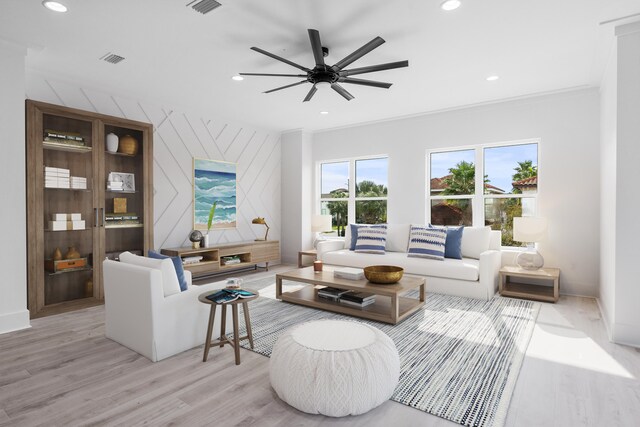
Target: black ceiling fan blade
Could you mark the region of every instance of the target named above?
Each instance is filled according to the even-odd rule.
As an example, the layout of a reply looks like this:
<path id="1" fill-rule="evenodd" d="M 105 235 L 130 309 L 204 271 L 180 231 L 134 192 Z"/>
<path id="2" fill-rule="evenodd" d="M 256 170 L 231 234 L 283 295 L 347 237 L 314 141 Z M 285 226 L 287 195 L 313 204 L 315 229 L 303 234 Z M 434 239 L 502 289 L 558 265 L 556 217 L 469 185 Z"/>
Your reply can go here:
<path id="1" fill-rule="evenodd" d="M 392 83 L 381 82 L 369 80 L 353 78 L 346 77 L 342 77 L 337 80 L 341 83 L 346 83 L 362 85 L 389 89 L 392 85 Z"/>
<path id="2" fill-rule="evenodd" d="M 302 84 L 307 83 L 309 82 L 306 80 L 304 80 L 299 82 L 287 85 L 273 89 L 263 92 L 264 93 L 269 93 L 284 89 Z"/>
<path id="3" fill-rule="evenodd" d="M 373 50 L 383 44 L 385 40 L 378 36 L 349 55 L 331 67 L 335 71 L 339 71 Z"/>
<path id="4" fill-rule="evenodd" d="M 355 98 L 354 97 L 354 96 L 350 94 L 347 90 L 337 83 L 333 83 L 332 85 L 331 83 L 331 88 L 337 92 L 349 101 Z"/>
<path id="5" fill-rule="evenodd" d="M 303 102 L 307 102 L 307 101 L 311 100 L 311 99 L 317 91 L 317 89 L 314 84 L 312 87 L 305 98 L 304 98 Z"/>
<path id="6" fill-rule="evenodd" d="M 324 56 L 322 50 L 322 46 L 319 33 L 316 29 L 308 29 L 308 32 L 313 53 L 315 61 L 317 66 L 321 67 L 325 67 Z"/>
<path id="7" fill-rule="evenodd" d="M 277 60 L 300 69 L 306 72 L 310 71 L 311 70 L 307 68 L 276 55 L 266 51 L 257 47 L 251 47 L 251 50 L 258 52 Z"/>
<path id="8" fill-rule="evenodd" d="M 308 76 L 301 74 L 278 74 L 258 73 L 238 73 L 239 75 L 246 76 L 272 76 L 293 77 L 301 77 L 303 78 Z"/>
<path id="9" fill-rule="evenodd" d="M 370 66 L 356 68 L 349 70 L 343 70 L 339 72 L 341 77 L 345 77 L 353 75 L 373 72 L 392 69 L 406 67 L 408 66 L 408 60 L 404 60 L 406 61 L 401 61 Z"/>

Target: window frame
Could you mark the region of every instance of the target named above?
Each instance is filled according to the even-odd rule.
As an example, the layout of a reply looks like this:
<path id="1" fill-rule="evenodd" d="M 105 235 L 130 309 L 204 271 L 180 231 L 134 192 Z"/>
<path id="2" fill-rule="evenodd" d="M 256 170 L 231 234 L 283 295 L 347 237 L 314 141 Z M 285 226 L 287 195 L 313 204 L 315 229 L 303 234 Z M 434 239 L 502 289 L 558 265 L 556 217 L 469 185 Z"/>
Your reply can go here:
<path id="1" fill-rule="evenodd" d="M 356 222 L 356 202 L 361 201 L 368 201 L 383 200 L 387 202 L 387 216 L 388 214 L 389 180 L 389 165 L 390 159 L 388 154 L 378 154 L 372 155 L 334 159 L 320 160 L 316 162 L 316 198 L 315 196 L 316 205 L 314 210 L 317 214 L 321 214 L 322 202 L 342 201 L 346 201 L 348 206 L 347 225 Z M 356 197 L 356 161 L 367 160 L 382 159 L 383 158 L 387 159 L 387 196 L 383 197 Z M 343 163 L 348 162 L 348 198 L 322 198 L 322 165 L 332 163 Z"/>
<path id="2" fill-rule="evenodd" d="M 505 199 L 518 198 L 522 199 L 527 198 L 531 198 L 535 199 L 535 213 L 537 216 L 539 209 L 538 197 L 541 191 L 541 138 L 530 139 L 502 142 L 489 143 L 432 149 L 427 149 L 425 156 L 426 166 L 425 168 L 426 176 L 424 181 L 426 189 L 425 193 L 426 197 L 425 210 L 425 223 L 431 223 L 431 201 L 436 200 L 467 199 L 471 200 L 472 214 L 472 227 L 482 227 L 485 223 L 485 207 L 486 199 L 504 198 Z M 527 193 L 485 194 L 484 187 L 485 164 L 484 159 L 484 150 L 488 148 L 495 148 L 522 145 L 527 145 L 529 144 L 537 144 L 536 148 L 537 160 L 537 185 L 535 194 Z M 473 195 L 443 195 L 431 196 L 431 154 L 444 153 L 466 150 L 474 150 L 475 154 L 475 190 Z M 506 246 L 509 248 L 516 248 L 518 247 Z"/>

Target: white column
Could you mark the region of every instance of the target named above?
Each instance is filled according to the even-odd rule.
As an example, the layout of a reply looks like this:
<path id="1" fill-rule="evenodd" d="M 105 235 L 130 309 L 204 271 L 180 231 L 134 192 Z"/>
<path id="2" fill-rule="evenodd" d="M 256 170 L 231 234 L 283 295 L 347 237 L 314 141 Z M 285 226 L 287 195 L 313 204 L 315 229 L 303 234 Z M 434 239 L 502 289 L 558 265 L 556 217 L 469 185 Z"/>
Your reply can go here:
<path id="1" fill-rule="evenodd" d="M 281 138 L 282 162 L 282 217 L 281 258 L 284 263 L 297 263 L 297 255 L 298 251 L 311 248 L 312 242 L 311 224 L 313 193 L 313 171 L 311 146 L 312 136 L 300 130 L 283 133 Z"/>
<path id="2" fill-rule="evenodd" d="M 615 232 L 616 236 L 615 253 L 615 305 L 613 335 L 614 341 L 640 347 L 640 310 L 638 306 L 640 299 L 640 280 L 638 272 L 638 259 L 640 259 L 640 222 L 637 217 L 640 210 L 640 201 L 637 184 L 640 179 L 640 22 L 616 27 L 617 45 L 617 96 L 616 169 Z"/>
<path id="3" fill-rule="evenodd" d="M 25 130 L 25 64 L 26 48 L 0 40 L 0 55 L 2 59 L 0 81 L 0 132 L 2 139 L 2 154 L 0 158 L 0 168 L 3 178 L 3 205 L 0 211 L 0 218 L 2 241 L 0 248 L 0 270 L 2 274 L 0 281 L 0 333 L 26 328 L 30 326 L 27 304 L 26 255 L 26 242 L 27 236 L 26 219 Z"/>

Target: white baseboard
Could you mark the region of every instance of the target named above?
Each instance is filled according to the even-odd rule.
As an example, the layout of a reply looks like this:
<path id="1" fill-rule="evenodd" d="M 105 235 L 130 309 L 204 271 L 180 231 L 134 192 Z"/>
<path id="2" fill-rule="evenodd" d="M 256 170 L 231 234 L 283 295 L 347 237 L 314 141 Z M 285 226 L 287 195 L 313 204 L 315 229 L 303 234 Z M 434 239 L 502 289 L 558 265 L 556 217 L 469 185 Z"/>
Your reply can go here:
<path id="1" fill-rule="evenodd" d="M 601 318 L 605 326 L 606 331 L 608 337 L 610 341 L 613 341 L 613 335 L 611 327 L 607 313 L 600 299 L 601 298 L 595 298 L 597 303 L 598 309 L 599 309 Z"/>
<path id="2" fill-rule="evenodd" d="M 30 328 L 30 319 L 29 312 L 27 309 L 16 312 L 0 314 L 0 334 L 6 333 L 23 329 Z"/>
<path id="3" fill-rule="evenodd" d="M 613 328 L 613 342 L 633 347 L 640 348 L 640 330 L 635 326 L 626 324 L 618 323 L 614 323 Z"/>
<path id="4" fill-rule="evenodd" d="M 614 343 L 624 345 L 640 348 L 640 330 L 634 326 L 615 322 L 610 323 L 607 313 L 604 306 L 599 298 L 596 298 L 597 303 L 609 340 Z"/>

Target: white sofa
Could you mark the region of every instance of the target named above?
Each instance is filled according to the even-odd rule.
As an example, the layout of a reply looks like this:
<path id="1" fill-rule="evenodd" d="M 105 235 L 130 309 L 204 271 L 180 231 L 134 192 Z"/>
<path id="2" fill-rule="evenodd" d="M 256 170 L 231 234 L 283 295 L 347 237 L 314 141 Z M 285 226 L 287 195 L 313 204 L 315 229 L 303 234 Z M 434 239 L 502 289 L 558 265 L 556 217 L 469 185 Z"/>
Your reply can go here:
<path id="1" fill-rule="evenodd" d="M 199 286 L 191 286 L 191 272 L 184 271 L 189 286 L 187 290 L 170 295 L 166 297 L 163 288 L 163 274 L 161 270 L 122 262 L 106 260 L 103 263 L 106 322 L 106 336 L 155 362 L 203 344 L 206 338 L 210 305 L 198 302 L 198 296 L 202 293 L 223 287 L 223 283 L 215 283 Z M 217 310 L 214 325 L 214 336 L 219 335 L 221 310 Z M 232 324 L 229 311 L 226 325 Z M 228 325 L 226 332 L 232 332 Z"/>
<path id="2" fill-rule="evenodd" d="M 486 247 L 478 248 L 476 242 L 470 242 L 471 231 L 462 237 L 463 256 L 462 260 L 445 258 L 444 261 L 413 257 L 408 257 L 407 251 L 409 240 L 409 224 L 388 224 L 387 241 L 384 255 L 365 253 L 359 253 L 349 250 L 350 238 L 349 226 L 344 240 L 327 240 L 319 242 L 317 247 L 318 259 L 329 265 L 346 266 L 360 268 L 372 265 L 393 265 L 402 267 L 406 274 L 426 276 L 426 292 L 439 293 L 488 300 L 492 298 L 497 291 L 499 271 L 501 266 L 501 231 L 491 231 Z M 479 255 L 477 259 L 464 256 L 464 247 L 472 244 L 476 245 L 475 252 Z"/>

